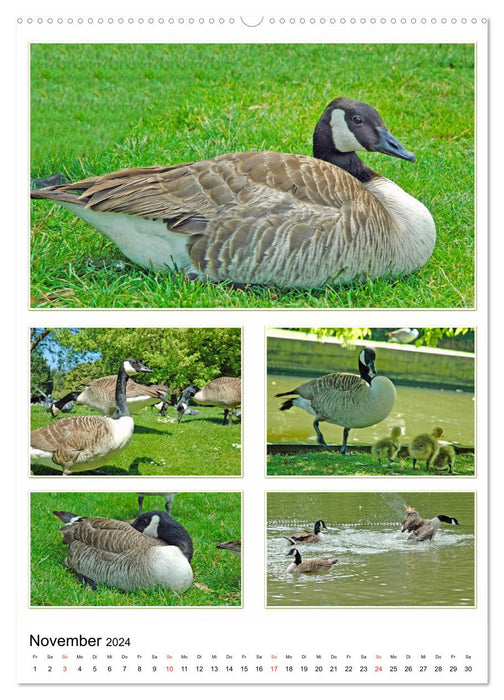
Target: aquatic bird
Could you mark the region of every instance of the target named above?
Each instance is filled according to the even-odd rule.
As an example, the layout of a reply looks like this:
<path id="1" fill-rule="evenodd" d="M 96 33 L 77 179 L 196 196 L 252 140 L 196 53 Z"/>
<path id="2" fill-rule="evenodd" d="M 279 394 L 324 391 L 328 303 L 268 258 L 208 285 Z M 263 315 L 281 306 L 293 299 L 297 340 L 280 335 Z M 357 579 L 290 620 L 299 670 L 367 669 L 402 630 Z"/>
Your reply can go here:
<path id="1" fill-rule="evenodd" d="M 228 550 L 233 552 L 241 556 L 241 541 L 232 541 L 228 542 L 221 542 L 216 545 L 217 548 Z"/>
<path id="2" fill-rule="evenodd" d="M 378 440 L 371 448 L 371 454 L 377 458 L 380 465 L 382 459 L 388 459 L 391 463 L 398 454 L 400 447 L 399 437 L 402 435 L 402 429 L 398 426 L 393 426 L 390 437 Z"/>
<path id="3" fill-rule="evenodd" d="M 393 277 L 415 271 L 427 262 L 434 248 L 436 232 L 432 217 L 425 206 L 390 180 L 371 169 L 357 156 L 356 151 L 379 152 L 409 161 L 416 159 L 388 130 L 378 112 L 368 104 L 340 96 L 328 104 L 316 126 L 313 139 L 313 156 L 268 152 L 232 153 L 201 161 L 175 165 L 131 168 L 74 182 L 32 190 L 32 199 L 47 199 L 62 205 L 112 240 L 131 261 L 145 268 L 185 270 L 188 277 L 220 281 L 227 280 L 239 285 L 255 284 L 310 288 L 380 277 Z"/>
<path id="4" fill-rule="evenodd" d="M 233 410 L 237 408 L 241 405 L 241 378 L 220 377 L 209 382 L 201 389 L 195 385 L 190 385 L 184 390 L 180 399 L 177 404 L 178 420 L 180 421 L 183 415 L 188 412 L 189 401 L 191 398 L 197 403 L 203 405 L 210 405 L 220 407 L 224 409 L 224 413 L 223 424 L 232 424 Z"/>
<path id="5" fill-rule="evenodd" d="M 65 524 L 61 529 L 64 544 L 69 544 L 65 565 L 83 582 L 95 588 L 101 583 L 122 590 L 149 589 L 159 585 L 180 593 L 188 589 L 194 580 L 190 562 L 193 552 L 192 540 L 184 527 L 162 511 L 155 511 L 141 515 L 132 523 L 105 518 L 83 517 L 64 511 L 53 511 Z"/>
<path id="6" fill-rule="evenodd" d="M 392 382 L 386 377 L 376 375 L 375 360 L 376 355 L 374 349 L 366 348 L 359 353 L 359 375 L 347 373 L 329 374 L 307 382 L 290 391 L 276 394 L 276 397 L 298 395 L 285 401 L 280 408 L 282 412 L 296 405 L 316 417 L 313 423 L 317 436 L 317 442 L 330 451 L 319 428 L 319 421 L 327 421 L 344 427 L 341 454 L 346 454 L 348 436 L 350 429 L 366 427 L 378 423 L 387 417 L 392 410 L 396 399 L 396 390 Z"/>
<path id="7" fill-rule="evenodd" d="M 453 466 L 455 461 L 456 455 L 454 447 L 450 444 L 440 446 L 439 450 L 435 458 L 433 463 L 435 467 L 441 467 L 449 466 L 449 474 L 453 474 Z"/>
<path id="8" fill-rule="evenodd" d="M 180 492 L 138 492 L 138 499 L 139 511 L 138 515 L 140 516 L 142 513 L 143 502 L 145 496 L 163 496 L 165 500 L 165 508 L 168 515 L 171 515 L 171 510 L 174 498 Z"/>
<path id="9" fill-rule="evenodd" d="M 104 377 L 84 382 L 84 389 L 68 393 L 63 397 L 53 403 L 51 407 L 51 412 L 54 417 L 60 411 L 65 409 L 69 402 L 86 405 L 90 408 L 106 415 L 112 415 L 115 409 L 115 391 L 117 375 L 108 375 Z M 147 406 L 155 404 L 167 394 L 168 388 L 163 385 L 145 385 L 129 380 L 126 389 L 126 400 L 130 413 L 134 413 Z"/>
<path id="10" fill-rule="evenodd" d="M 418 541 L 430 540 L 434 538 L 442 522 L 450 524 L 460 525 L 457 519 L 453 517 L 444 515 L 439 515 L 431 519 L 423 519 L 415 509 L 407 507 L 407 515 L 405 519 L 402 523 L 402 532 L 406 531 L 411 533 L 408 539 L 414 539 Z"/>
<path id="11" fill-rule="evenodd" d="M 126 400 L 126 387 L 129 377 L 140 372 L 148 372 L 152 371 L 138 360 L 130 358 L 123 361 L 120 365 L 116 380 L 115 402 L 116 410 L 112 416 L 77 416 L 60 419 L 31 432 L 31 463 L 45 466 L 60 470 L 66 475 L 76 472 L 94 469 L 110 461 L 124 450 L 130 442 L 133 434 L 134 426 Z"/>
<path id="12" fill-rule="evenodd" d="M 409 448 L 409 452 L 413 462 L 413 469 L 415 467 L 417 460 L 425 460 L 427 470 L 439 451 L 439 444 L 438 440 L 443 434 L 442 428 L 438 427 L 434 427 L 431 434 L 421 434 L 415 437 L 411 442 Z"/>
<path id="13" fill-rule="evenodd" d="M 391 342 L 395 342 L 399 343 L 404 344 L 412 342 L 418 338 L 419 334 L 418 329 L 414 328 L 402 328 L 391 332 L 385 333 L 389 338 Z"/>
<path id="14" fill-rule="evenodd" d="M 294 555 L 294 561 L 287 567 L 287 573 L 309 573 L 329 570 L 338 560 L 334 559 L 324 558 L 307 560 L 303 561 L 299 552 L 296 548 L 292 548 L 286 556 L 290 556 Z"/>
<path id="15" fill-rule="evenodd" d="M 321 541 L 324 537 L 324 535 L 321 531 L 321 529 L 328 529 L 325 524 L 323 520 L 317 520 L 314 525 L 313 531 L 305 530 L 299 532 L 289 537 L 283 537 L 286 539 L 292 544 L 302 544 L 313 543 Z"/>

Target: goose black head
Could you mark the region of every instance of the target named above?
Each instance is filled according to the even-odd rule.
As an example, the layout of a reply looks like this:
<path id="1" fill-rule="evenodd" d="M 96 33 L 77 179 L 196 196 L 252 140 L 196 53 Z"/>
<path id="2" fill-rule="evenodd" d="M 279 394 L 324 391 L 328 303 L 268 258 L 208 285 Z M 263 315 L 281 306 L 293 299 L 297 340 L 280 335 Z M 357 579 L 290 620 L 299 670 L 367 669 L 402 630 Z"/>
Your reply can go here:
<path id="1" fill-rule="evenodd" d="M 130 376 L 137 374 L 141 372 L 154 372 L 140 361 L 136 359 L 132 358 L 128 358 L 121 364 L 125 372 Z"/>
<path id="2" fill-rule="evenodd" d="M 442 515 L 438 515 L 437 518 L 441 521 L 450 524 L 454 524 L 458 526 L 460 525 L 460 524 L 456 518 L 448 516 Z"/>
<path id="3" fill-rule="evenodd" d="M 161 539 L 169 545 L 177 546 L 190 562 L 193 554 L 193 545 L 191 537 L 184 527 L 177 521 L 172 518 L 165 511 L 152 511 L 141 515 L 131 524 L 135 529 L 150 537 Z"/>
<path id="4" fill-rule="evenodd" d="M 200 390 L 198 386 L 194 385 L 189 385 L 184 389 L 180 398 L 176 405 L 177 416 L 179 422 L 188 408 L 190 399 Z"/>
<path id="5" fill-rule="evenodd" d="M 359 368 L 360 374 L 363 379 L 369 383 L 371 382 L 371 380 L 376 374 L 375 362 L 376 356 L 374 349 L 370 348 L 366 348 L 361 351 L 359 358 Z"/>
<path id="6" fill-rule="evenodd" d="M 322 528 L 327 530 L 328 529 L 325 524 L 323 520 L 318 520 L 315 524 L 314 531 L 317 535 L 319 533 Z"/>
<path id="7" fill-rule="evenodd" d="M 314 137 L 314 156 L 326 160 L 331 160 L 323 155 L 335 151 L 341 153 L 352 153 L 356 151 L 379 152 L 410 161 L 416 160 L 414 154 L 406 150 L 388 130 L 376 109 L 366 103 L 351 99 L 341 97 L 332 101 L 326 108 L 316 127 Z"/>

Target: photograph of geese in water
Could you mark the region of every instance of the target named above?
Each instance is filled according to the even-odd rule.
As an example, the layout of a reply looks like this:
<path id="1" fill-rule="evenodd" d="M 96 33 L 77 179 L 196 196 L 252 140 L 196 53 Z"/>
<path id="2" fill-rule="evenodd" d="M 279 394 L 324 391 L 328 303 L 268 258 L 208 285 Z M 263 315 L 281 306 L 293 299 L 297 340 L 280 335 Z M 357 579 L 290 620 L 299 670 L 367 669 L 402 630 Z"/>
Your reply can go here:
<path id="1" fill-rule="evenodd" d="M 471 328 L 337 328 L 267 329 L 267 476 L 458 476 L 473 476 L 475 471 L 475 331 Z"/>
<path id="2" fill-rule="evenodd" d="M 410 607 L 473 607 L 475 602 L 475 494 L 471 492 L 410 492 L 406 493 L 366 492 L 268 492 L 267 498 L 266 564 L 267 606 L 306 607 Z M 321 537 L 315 541 L 308 535 L 322 518 L 324 524 Z M 304 531 L 308 536 L 305 540 L 295 537 Z"/>
<path id="3" fill-rule="evenodd" d="M 121 493 L 60 492 L 60 493 L 31 493 L 31 606 L 241 606 L 241 558 L 234 553 L 218 548 L 221 541 L 241 541 L 242 504 L 241 492 Z"/>
<path id="4" fill-rule="evenodd" d="M 34 44 L 30 46 L 31 189 L 31 308 L 67 307 L 108 308 L 398 308 L 474 308 L 474 131 L 475 115 L 474 46 L 470 44 L 127 44 Z"/>
<path id="5" fill-rule="evenodd" d="M 74 475 L 143 476 L 240 476 L 242 463 L 241 416 L 241 328 L 32 328 L 31 333 L 31 427 L 30 454 L 31 474 L 37 476 Z"/>

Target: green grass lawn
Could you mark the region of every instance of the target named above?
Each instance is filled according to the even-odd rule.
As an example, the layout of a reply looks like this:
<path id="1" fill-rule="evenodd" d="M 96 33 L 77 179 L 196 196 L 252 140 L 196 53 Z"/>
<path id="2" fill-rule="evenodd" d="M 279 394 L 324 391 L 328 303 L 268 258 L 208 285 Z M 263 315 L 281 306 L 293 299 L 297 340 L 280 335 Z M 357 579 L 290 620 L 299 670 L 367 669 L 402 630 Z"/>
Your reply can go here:
<path id="1" fill-rule="evenodd" d="M 365 451 L 356 451 L 345 456 L 336 451 L 332 453 L 323 451 L 317 452 L 310 451 L 298 454 L 268 454 L 267 467 L 268 476 L 450 476 L 447 467 L 425 469 L 425 462 L 418 463 L 413 470 L 411 458 L 398 458 L 393 465 L 384 464 L 380 466 L 375 458 Z M 467 452 L 457 455 L 453 470 L 455 476 L 473 476 L 475 468 L 474 453 Z"/>
<path id="2" fill-rule="evenodd" d="M 127 448 L 110 463 L 92 471 L 84 471 L 72 476 L 101 474 L 119 476 L 241 476 L 241 424 L 235 420 L 232 426 L 222 424 L 223 410 L 218 408 L 201 406 L 199 415 L 184 417 L 178 424 L 175 410 L 170 407 L 164 419 L 155 408 L 148 407 L 133 415 L 135 426 L 133 437 Z M 60 418 L 52 418 L 41 406 L 31 406 L 31 428 L 35 429 Z M 57 475 L 61 472 L 37 465 L 32 465 L 33 475 Z M 70 415 L 92 415 L 91 411 L 83 406 L 76 406 Z"/>
<path id="3" fill-rule="evenodd" d="M 242 292 L 227 284 L 189 283 L 179 274 L 145 271 L 126 260 L 117 248 L 99 233 L 56 205 L 40 201 L 32 204 L 31 271 L 32 307 L 171 307 L 289 307 L 293 308 L 364 307 L 473 307 L 474 299 L 474 53 L 472 45 L 436 44 L 164 45 L 148 44 L 41 44 L 31 46 L 31 176 L 40 178 L 59 171 L 72 179 L 128 167 L 199 160 L 234 151 L 273 150 L 311 155 L 312 131 L 327 103 L 339 95 L 360 99 L 376 106 L 393 134 L 418 158 L 414 164 L 377 154 L 363 154 L 366 162 L 424 203 L 433 214 L 439 237 L 433 256 L 420 271 L 402 278 L 305 291 L 255 287 Z"/>
<path id="4" fill-rule="evenodd" d="M 126 592 L 101 585 L 95 590 L 82 584 L 73 573 L 67 570 L 64 563 L 67 546 L 62 544 L 60 527 L 64 524 L 52 514 L 52 510 L 66 510 L 84 516 L 105 517 L 123 520 L 134 519 L 138 513 L 137 495 L 132 493 L 31 493 L 31 605 L 36 606 L 241 606 L 241 559 L 233 553 L 215 548 L 216 542 L 241 539 L 241 493 L 182 493 L 176 496 L 172 508 L 172 517 L 182 523 L 193 539 L 194 555 L 191 564 L 194 575 L 194 584 L 182 595 L 159 588 Z M 144 511 L 164 508 L 164 498 L 145 497 Z"/>

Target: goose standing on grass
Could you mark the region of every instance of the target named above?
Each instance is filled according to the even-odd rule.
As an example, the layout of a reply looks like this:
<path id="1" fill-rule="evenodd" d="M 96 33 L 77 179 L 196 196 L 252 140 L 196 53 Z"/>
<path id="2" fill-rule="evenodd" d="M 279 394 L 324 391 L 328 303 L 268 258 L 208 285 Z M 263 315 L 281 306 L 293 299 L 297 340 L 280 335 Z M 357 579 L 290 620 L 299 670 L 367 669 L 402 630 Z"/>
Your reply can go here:
<path id="1" fill-rule="evenodd" d="M 168 515 L 171 515 L 171 510 L 174 498 L 180 492 L 139 492 L 138 495 L 139 516 L 142 515 L 142 510 L 144 498 L 146 496 L 163 496 L 165 500 L 165 508 Z"/>
<path id="2" fill-rule="evenodd" d="M 414 162 L 415 158 L 388 130 L 378 112 L 368 104 L 347 98 L 337 98 L 328 104 L 316 126 L 313 139 L 313 156 L 268 152 L 232 153 L 197 162 L 129 169 L 30 192 L 33 199 L 47 199 L 61 204 L 113 241 L 130 261 L 147 268 L 185 270 L 190 277 L 241 284 L 256 284 L 311 288 L 386 276 L 393 277 L 415 271 L 427 262 L 434 248 L 436 233 L 433 219 L 426 207 L 395 184 L 363 163 L 355 152 L 360 151 L 378 152 Z"/>
<path id="3" fill-rule="evenodd" d="M 326 449 L 330 450 L 319 428 L 319 422 L 324 421 L 336 424 L 344 427 L 341 454 L 346 454 L 348 436 L 350 429 L 370 426 L 384 420 L 392 411 L 396 398 L 396 390 L 392 382 L 386 377 L 376 375 L 375 360 L 376 355 L 374 349 L 366 348 L 359 353 L 359 375 L 347 373 L 329 374 L 307 382 L 290 391 L 276 394 L 276 397 L 296 395 L 283 403 L 279 410 L 284 411 L 296 405 L 316 417 L 313 423 L 317 436 L 317 442 Z"/>
<path id="4" fill-rule="evenodd" d="M 439 427 L 434 427 L 431 434 L 420 434 L 413 439 L 409 447 L 409 453 L 412 458 L 413 468 L 414 470 L 417 460 L 426 460 L 426 469 L 429 469 L 430 465 L 437 455 L 440 447 L 438 440 L 443 434 L 443 429 Z"/>
<path id="5" fill-rule="evenodd" d="M 188 589 L 192 585 L 193 575 L 190 563 L 193 552 L 192 540 L 183 526 L 161 511 L 154 511 L 140 516 L 133 523 L 103 518 L 87 518 L 63 511 L 53 511 L 65 524 L 61 529 L 64 543 L 69 545 L 65 564 L 80 580 L 94 588 L 101 584 L 127 591 L 152 588 L 158 585 L 180 593 Z"/>
<path id="6" fill-rule="evenodd" d="M 440 446 L 439 450 L 433 462 L 434 466 L 442 468 L 448 465 L 449 469 L 449 474 L 453 474 L 453 466 L 455 461 L 456 455 L 454 447 L 450 444 Z"/>
<path id="7" fill-rule="evenodd" d="M 298 532 L 291 536 L 287 537 L 284 536 L 292 545 L 313 543 L 318 542 L 324 539 L 324 535 L 321 531 L 322 528 L 328 530 L 323 520 L 316 520 L 313 531 L 305 530 Z"/>
<path id="8" fill-rule="evenodd" d="M 371 454 L 377 458 L 380 465 L 382 464 L 382 459 L 388 459 L 391 464 L 399 452 L 400 446 L 399 439 L 402 433 L 402 429 L 398 426 L 393 426 L 390 437 L 378 440 L 371 448 Z"/>
<path id="9" fill-rule="evenodd" d="M 294 555 L 294 561 L 287 567 L 287 573 L 310 573 L 330 570 L 329 569 L 339 560 L 335 559 L 324 558 L 308 560 L 303 561 L 299 552 L 296 548 L 292 548 L 286 556 L 290 556 Z"/>
<path id="10" fill-rule="evenodd" d="M 201 405 L 208 405 L 220 407 L 224 409 L 224 413 L 223 424 L 232 425 L 232 420 L 234 413 L 234 409 L 238 408 L 241 404 L 241 378 L 221 377 L 208 382 L 201 390 L 195 385 L 190 385 L 184 390 L 180 399 L 177 404 L 176 408 L 178 413 L 178 421 L 180 421 L 184 414 L 190 411 L 188 407 L 191 398 L 197 403 Z"/>
<path id="11" fill-rule="evenodd" d="M 411 533 L 408 539 L 412 539 L 420 541 L 430 540 L 434 538 L 442 522 L 459 526 L 460 524 L 456 518 L 444 515 L 439 515 L 431 519 L 427 519 L 420 517 L 418 511 L 409 507 L 407 509 L 407 515 L 405 519 L 402 523 L 402 532 L 407 532 Z"/>
<path id="12" fill-rule="evenodd" d="M 117 375 L 108 375 L 108 376 L 85 382 L 84 389 L 68 393 L 63 397 L 53 403 L 51 407 L 51 412 L 54 417 L 60 411 L 65 410 L 66 406 L 71 402 L 82 404 L 105 415 L 112 415 L 115 409 L 115 391 Z M 164 385 L 144 385 L 131 380 L 127 383 L 126 392 L 126 400 L 130 413 L 134 413 L 147 406 L 155 404 L 165 397 L 168 390 Z"/>
<path id="13" fill-rule="evenodd" d="M 64 475 L 97 468 L 110 461 L 124 450 L 130 442 L 133 434 L 134 424 L 130 415 L 126 399 L 126 387 L 129 377 L 140 372 L 152 372 L 137 359 L 126 359 L 121 363 L 116 379 L 115 402 L 116 409 L 112 416 L 77 416 L 64 418 L 32 431 L 31 436 L 31 463 L 41 465 L 62 471 Z"/>

